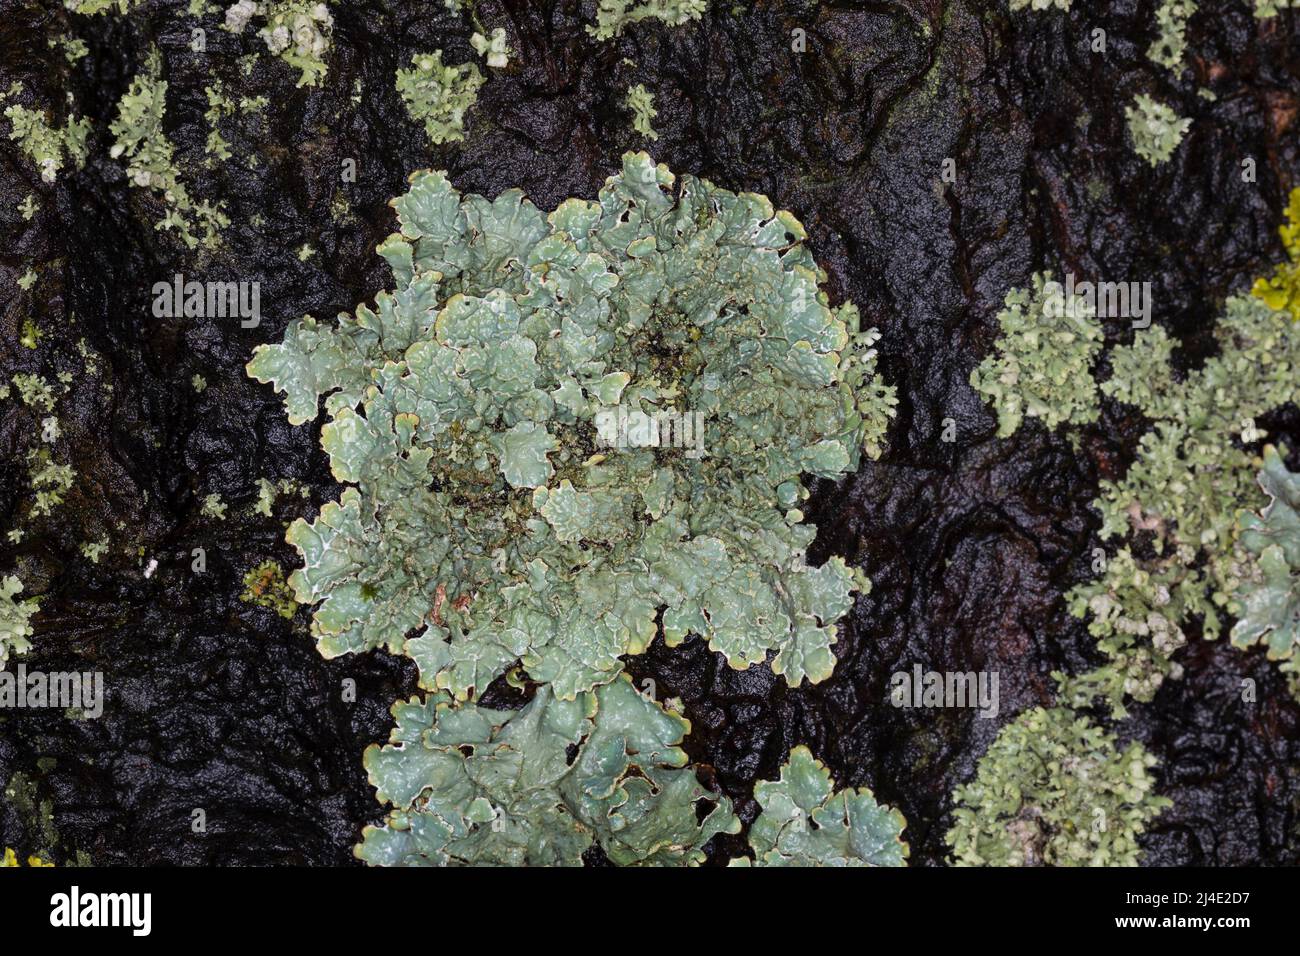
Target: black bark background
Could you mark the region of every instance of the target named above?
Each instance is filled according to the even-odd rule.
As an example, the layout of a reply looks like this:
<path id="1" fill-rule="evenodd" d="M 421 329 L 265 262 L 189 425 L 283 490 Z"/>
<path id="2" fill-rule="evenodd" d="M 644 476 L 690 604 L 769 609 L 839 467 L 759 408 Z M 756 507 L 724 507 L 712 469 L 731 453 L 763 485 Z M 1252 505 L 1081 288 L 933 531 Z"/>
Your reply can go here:
<path id="1" fill-rule="evenodd" d="M 269 556 L 292 568 L 283 526 L 337 495 L 314 426 L 288 427 L 279 397 L 243 374 L 250 352 L 304 312 L 329 319 L 384 289 L 390 276 L 373 248 L 394 226 L 388 203 L 415 168 L 445 168 L 461 191 L 491 195 L 518 185 L 544 210 L 571 196 L 592 197 L 627 149 L 649 148 L 655 159 L 728 188 L 761 191 L 802 220 L 834 301 L 852 298 L 881 333 L 881 369 L 901 398 L 885 455 L 842 483 L 820 482 L 807 513 L 820 529 L 813 559 L 841 553 L 875 581 L 844 626 L 832 679 L 794 691 L 763 666 L 736 673 L 697 640 L 629 661 L 630 671 L 687 704 L 690 754 L 751 820 L 753 781 L 775 776 L 791 744 L 806 742 L 842 785 L 867 786 L 906 814 L 913 865 L 942 863 L 952 787 L 968 778 L 999 727 L 1020 711 L 1053 700 L 1052 669 L 1079 670 L 1099 662 L 1084 624 L 1066 614 L 1062 594 L 1088 577 L 1099 518 L 1089 507 L 1100 477 L 1121 476 L 1147 423 L 1111 402 L 1078 444 L 1031 423 L 1005 441 L 967 379 L 997 337 L 996 312 L 1006 291 L 1040 269 L 1154 284 L 1155 319 L 1180 338 L 1182 368 L 1204 361 L 1221 303 L 1283 257 L 1275 226 L 1300 169 L 1300 23 L 1295 12 L 1256 22 L 1245 0 L 1206 5 L 1192 18 L 1182 78 L 1147 61 L 1155 1 L 1075 2 L 1073 12 L 1008 13 L 1005 0 L 716 3 L 704 21 L 673 29 L 647 22 L 604 44 L 586 34 L 594 2 L 480 2 L 482 23 L 506 28 L 514 54 L 506 71 L 490 70 L 463 143 L 434 148 L 404 112 L 392 78 L 414 53 L 442 48 L 449 63 L 472 60 L 470 21 L 434 0 L 341 0 L 327 78 L 318 89 L 295 89 L 297 73 L 264 52 L 250 77 L 235 62 L 262 45 L 186 14 L 187 0 L 149 0 L 127 16 L 69 17 L 58 1 L 0 0 L 0 90 L 22 80 L 22 102 L 93 119 L 90 163 L 48 187 L 11 143 L 0 143 L 0 372 L 74 373 L 59 405 L 61 454 L 79 473 L 68 503 L 13 544 L 0 537 L 0 573 L 17 572 L 42 603 L 28 669 L 103 670 L 109 692 L 104 717 L 89 722 L 33 711 L 0 716 L 0 784 L 20 772 L 52 813 L 54 836 L 12 800 L 0 805 L 0 844 L 104 863 L 348 864 L 361 827 L 382 815 L 360 764 L 364 745 L 387 738 L 390 703 L 415 691 L 414 666 L 381 653 L 323 661 L 306 632 L 308 608 L 290 622 L 238 600 L 243 572 Z M 1176 802 L 1143 837 L 1147 864 L 1300 863 L 1300 709 L 1264 656 L 1198 638 L 1178 655 L 1187 672 L 1114 728 L 1159 756 L 1158 789 Z M 226 200 L 234 222 L 219 253 L 191 254 L 153 227 L 163 208 L 107 157 L 116 104 L 154 42 L 164 52 L 169 134 L 195 197 Z M 1000 671 L 1001 714 L 893 709 L 885 699 L 890 674 L 912 668 Z M 260 281 L 263 324 L 248 331 L 229 319 L 154 319 L 149 288 L 179 271 L 193 278 Z M 13 398 L 0 404 L 0 523 L 18 525 L 30 496 L 24 454 L 39 442 L 38 417 Z M 1153 170 L 1132 151 L 1122 110 L 1138 92 L 1152 93 L 1195 122 L 1172 161 Z M 231 96 L 269 96 L 267 118 L 223 121 L 233 160 L 203 170 L 205 87 L 219 77 Z M 658 142 L 644 143 L 620 103 L 628 85 L 640 81 L 656 95 Z M 252 513 L 257 477 L 304 481 L 311 499 L 280 498 L 271 520 Z M 1300 449 L 1300 415 L 1291 407 L 1267 419 L 1272 439 Z M 91 54 L 70 68 L 46 39 L 64 31 L 86 40 Z M 231 508 L 221 523 L 199 516 L 202 497 L 216 491 Z M 82 337 L 100 356 L 98 373 L 85 375 L 74 344 Z M 17 343 L 29 315 L 46 334 L 35 352 Z M 96 566 L 78 548 L 107 533 L 112 548 Z M 14 208 L 31 191 L 42 207 L 29 223 Z M 957 184 L 939 183 L 944 158 L 956 159 Z M 1109 344 L 1128 340 L 1126 323 L 1106 323 Z M 206 28 L 207 53 L 190 50 L 192 27 Z M 190 572 L 195 547 L 207 549 L 207 573 Z M 1240 701 L 1245 677 L 1258 683 L 1258 703 Z M 15 283 L 30 265 L 40 278 L 29 293 Z M 1106 30 L 1106 53 L 1090 51 L 1094 27 Z M 191 832 L 193 809 L 205 809 L 207 833 Z M 346 158 L 357 161 L 356 183 L 339 181 Z M 341 701 L 343 679 L 357 681 L 357 702 Z M 1256 161 L 1257 183 L 1241 181 L 1244 158 Z M 352 210 L 336 222 L 330 207 L 342 195 Z M 806 30 L 807 52 L 792 52 L 794 29 Z M 956 422 L 956 442 L 940 441 L 945 418 Z"/>

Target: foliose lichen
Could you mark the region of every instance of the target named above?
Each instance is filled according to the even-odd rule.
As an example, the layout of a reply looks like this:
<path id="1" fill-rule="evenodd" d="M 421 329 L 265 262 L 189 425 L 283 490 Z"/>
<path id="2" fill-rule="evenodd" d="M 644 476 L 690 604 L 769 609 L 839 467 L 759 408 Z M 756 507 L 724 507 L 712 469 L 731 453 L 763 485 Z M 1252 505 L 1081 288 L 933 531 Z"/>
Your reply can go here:
<path id="1" fill-rule="evenodd" d="M 1114 737 L 1066 707 L 1031 709 L 1002 729 L 978 765 L 975 779 L 954 790 L 954 824 L 946 836 L 956 866 L 1137 866 L 1140 850 L 1135 838 L 1171 801 L 1153 794 L 1154 782 L 1149 770 L 1157 761 L 1136 741 L 1121 750 Z"/>
<path id="2" fill-rule="evenodd" d="M 29 157 L 38 169 L 42 180 L 47 183 L 55 182 L 66 161 L 71 161 L 76 168 L 82 168 L 88 155 L 87 140 L 92 127 L 88 118 L 70 116 L 62 129 L 51 126 L 44 111 L 12 103 L 4 108 L 4 114 L 11 122 L 10 139 L 17 142 L 21 151 Z M 0 103 L 22 94 L 22 84 L 15 84 L 8 92 L 0 95 Z"/>
<path id="3" fill-rule="evenodd" d="M 586 28 L 597 39 L 604 40 L 619 36 L 627 26 L 649 19 L 658 20 L 669 26 L 680 26 L 688 22 L 700 19 L 708 9 L 709 0 L 599 0 L 596 25 Z"/>
<path id="4" fill-rule="evenodd" d="M 423 123 L 431 143 L 436 144 L 464 139 L 464 116 L 476 101 L 484 77 L 475 64 L 445 65 L 442 61 L 442 51 L 438 50 L 431 54 L 418 54 L 413 56 L 413 68 L 396 71 L 396 87 L 401 95 L 408 114 L 413 119 Z"/>
<path id="5" fill-rule="evenodd" d="M 654 95 L 642 84 L 635 84 L 628 89 L 624 102 L 625 107 L 633 114 L 633 126 L 636 131 L 652 141 L 658 139 L 658 135 L 652 125 L 657 112 L 654 106 Z"/>
<path id="6" fill-rule="evenodd" d="M 833 667 L 836 624 L 868 581 L 837 557 L 814 569 L 805 560 L 815 529 L 802 523 L 803 473 L 832 478 L 854 470 L 863 452 L 876 455 L 895 397 L 875 376 L 874 334 L 860 331 L 855 307 L 829 308 L 800 223 L 756 194 L 734 194 L 692 177 L 677 178 L 641 153 L 629 154 L 594 202 L 570 199 L 546 217 L 513 189 L 493 200 L 459 196 L 442 173 L 417 172 L 406 195 L 394 201 L 402 229 L 378 247 L 393 269 L 398 288 L 327 327 L 308 317 L 289 325 L 283 344 L 259 347 L 248 372 L 284 391 L 291 422 L 312 419 L 323 396 L 330 419 L 321 432 L 334 475 L 351 486 L 312 523 L 296 520 L 287 534 L 305 562 L 290 578 L 300 604 L 318 604 L 312 630 L 327 657 L 382 646 L 416 659 L 424 687 L 469 697 L 519 662 L 564 701 L 616 677 L 622 655 L 641 652 L 660 629 L 670 646 L 698 634 L 739 669 L 776 654 L 771 666 L 793 684 L 826 679 Z"/>
<path id="7" fill-rule="evenodd" d="M 1158 327 L 1137 331 L 1133 344 L 1112 351 L 1113 378 L 1100 387 L 1115 398 L 1135 404 L 1155 425 L 1140 441 L 1137 457 L 1121 480 L 1102 479 L 1096 506 L 1102 514 L 1101 538 L 1130 537 L 1143 546 L 1123 547 L 1106 563 L 1098 579 L 1069 592 L 1070 611 L 1078 617 L 1091 616 L 1089 628 L 1112 663 L 1101 671 L 1068 680 L 1062 692 L 1075 706 L 1096 695 L 1108 701 L 1116 717 L 1125 714 L 1124 698 L 1149 701 L 1165 678 L 1179 673 L 1170 655 L 1185 643 L 1184 625 L 1199 618 L 1204 635 L 1213 638 L 1222 633 L 1224 616 L 1241 610 L 1234 596 L 1255 570 L 1240 538 L 1237 514 L 1265 504 L 1256 476 L 1259 464 L 1242 446 L 1264 437 L 1256 418 L 1300 396 L 1300 326 L 1284 321 L 1259 298 L 1232 296 L 1216 329 L 1220 352 L 1179 382 L 1169 362 L 1173 342 Z"/>
<path id="8" fill-rule="evenodd" d="M 1098 417 L 1098 393 L 1090 369 L 1102 345 L 1102 333 L 1092 306 L 1051 279 L 1049 272 L 1033 276 L 1031 290 L 1012 289 L 1005 297 L 1005 308 L 997 314 L 1001 333 L 994 351 L 971 374 L 970 383 L 997 410 L 999 438 L 1013 434 L 1026 416 L 1041 419 L 1049 430 L 1063 423 L 1084 424 Z"/>
<path id="9" fill-rule="evenodd" d="M 1011 11 L 1016 12 L 1026 9 L 1040 11 L 1055 8 L 1066 12 L 1070 9 L 1072 0 L 1010 0 L 1009 7 Z"/>
<path id="10" fill-rule="evenodd" d="M 485 57 L 487 65 L 492 68 L 505 68 L 508 64 L 511 51 L 507 43 L 506 32 L 503 28 L 494 28 L 489 38 L 476 31 L 471 37 L 471 45 L 478 55 Z"/>
<path id="11" fill-rule="evenodd" d="M 326 57 L 332 45 L 333 19 L 326 3 L 315 0 L 240 0 L 226 10 L 223 29 L 240 35 L 255 17 L 266 21 L 257 33 L 269 52 L 300 72 L 298 86 L 315 86 L 327 73 Z"/>
<path id="12" fill-rule="evenodd" d="M 16 575 L 6 575 L 0 582 L 0 667 L 4 666 L 10 654 L 22 654 L 31 648 L 30 638 L 34 632 L 29 621 L 38 609 L 38 602 L 34 599 L 19 600 L 15 597 L 23 591 L 22 581 Z"/>
<path id="13" fill-rule="evenodd" d="M 174 148 L 164 133 L 167 83 L 162 77 L 162 59 L 158 48 L 150 49 L 143 71 L 134 78 L 118 105 L 118 118 L 109 126 L 115 141 L 109 153 L 113 159 L 124 158 L 127 162 L 127 175 L 135 186 L 159 193 L 167 207 L 165 215 L 155 226 L 160 230 L 175 230 L 187 247 L 193 248 L 201 244 L 211 249 L 219 243 L 219 232 L 230 224 L 220 202 L 215 205 L 191 199 L 174 159 Z"/>
<path id="14" fill-rule="evenodd" d="M 747 856 L 729 861 L 732 866 L 904 866 L 909 850 L 901 835 L 907 823 L 899 811 L 879 805 L 868 788 L 834 791 L 829 770 L 802 745 L 792 749 L 778 781 L 761 781 L 755 785 L 755 798 L 763 810 L 750 826 L 749 843 L 756 857 L 751 861 Z"/>
<path id="15" fill-rule="evenodd" d="M 1186 49 L 1186 30 L 1188 20 L 1197 9 L 1197 4 L 1192 0 L 1161 0 L 1156 12 L 1157 38 L 1148 50 L 1147 55 L 1149 59 L 1176 72 L 1181 66 Z"/>
<path id="16" fill-rule="evenodd" d="M 1169 160 L 1191 125 L 1191 119 L 1178 117 L 1171 107 L 1155 100 L 1145 94 L 1137 94 L 1133 105 L 1124 108 L 1135 151 L 1153 167 Z"/>
<path id="17" fill-rule="evenodd" d="M 1270 445 L 1265 449 L 1262 469 L 1258 477 L 1260 487 L 1270 500 L 1258 513 L 1244 512 L 1239 519 L 1241 545 L 1252 557 L 1236 594 L 1240 609 L 1239 617 L 1231 632 L 1231 640 L 1235 646 L 1246 648 L 1260 642 L 1266 643 L 1269 659 L 1284 661 L 1283 670 L 1300 672 L 1300 556 L 1300 475 L 1287 469 L 1277 448 Z"/>
<path id="18" fill-rule="evenodd" d="M 366 828 L 355 855 L 375 865 L 489 865 L 578 866 L 594 842 L 615 865 L 686 865 L 704 862 L 703 845 L 716 833 L 740 831 L 729 801 L 702 787 L 679 745 L 691 724 L 637 691 L 625 676 L 564 702 L 543 685 L 520 711 L 491 710 L 472 703 L 455 703 L 443 692 L 393 705 L 396 725 L 388 745 L 368 747 L 363 760 L 381 801 L 393 806 L 382 826 Z"/>

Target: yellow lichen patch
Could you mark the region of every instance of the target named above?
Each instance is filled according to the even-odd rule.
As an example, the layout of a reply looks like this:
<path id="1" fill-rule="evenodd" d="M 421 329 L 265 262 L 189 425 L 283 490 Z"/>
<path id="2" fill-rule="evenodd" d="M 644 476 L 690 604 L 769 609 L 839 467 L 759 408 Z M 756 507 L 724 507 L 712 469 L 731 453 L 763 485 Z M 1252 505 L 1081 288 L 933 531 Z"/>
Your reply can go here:
<path id="1" fill-rule="evenodd" d="M 19 862 L 16 852 L 11 848 L 6 847 L 4 851 L 3 856 L 0 860 L 0 868 L 16 868 L 24 865 Z M 31 867 L 54 867 L 55 864 L 45 861 L 34 855 L 27 857 L 26 866 Z"/>
<path id="2" fill-rule="evenodd" d="M 1252 288 L 1252 294 L 1264 301 L 1271 309 L 1288 312 L 1293 321 L 1300 321 L 1300 187 L 1292 190 L 1286 212 L 1287 222 L 1278 228 L 1287 253 L 1288 261 L 1277 265 L 1272 277 L 1257 279 Z"/>

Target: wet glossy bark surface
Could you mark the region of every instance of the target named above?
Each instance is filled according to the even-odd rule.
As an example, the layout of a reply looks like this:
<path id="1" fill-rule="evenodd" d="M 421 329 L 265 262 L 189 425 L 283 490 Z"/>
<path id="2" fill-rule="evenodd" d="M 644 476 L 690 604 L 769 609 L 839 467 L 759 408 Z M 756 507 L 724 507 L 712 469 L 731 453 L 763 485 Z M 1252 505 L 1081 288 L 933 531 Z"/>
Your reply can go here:
<path id="1" fill-rule="evenodd" d="M 761 191 L 802 220 L 834 301 L 852 298 L 881 333 L 882 370 L 901 398 L 885 455 L 840 484 L 820 483 L 806 512 L 819 529 L 814 560 L 841 553 L 874 580 L 843 629 L 832 679 L 793 690 L 763 666 L 736 673 L 697 640 L 671 650 L 658 643 L 628 669 L 687 706 L 690 754 L 751 819 L 753 781 L 775 776 L 791 744 L 807 743 L 844 785 L 867 786 L 906 814 L 914 864 L 942 862 L 951 796 L 1006 719 L 1053 698 L 1052 672 L 1098 664 L 1085 624 L 1067 615 L 1062 594 L 1091 575 L 1097 479 L 1123 475 L 1146 423 L 1112 402 L 1076 444 L 1033 423 L 1005 441 L 967 379 L 996 339 L 996 312 L 1006 291 L 1043 267 L 1088 278 L 1153 282 L 1156 320 L 1182 339 L 1181 368 L 1203 361 L 1221 302 L 1282 256 L 1274 227 L 1299 171 L 1300 45 L 1295 14 L 1258 24 L 1242 2 L 1193 16 L 1182 80 L 1147 61 L 1154 2 L 1076 3 L 1072 14 L 1007 14 L 1004 2 L 721 3 L 704 22 L 675 30 L 647 24 L 603 45 L 585 34 L 594 3 L 481 3 L 483 24 L 508 28 L 512 65 L 490 74 L 461 143 L 433 149 L 403 111 L 392 76 L 416 52 L 442 48 L 449 63 L 471 60 L 469 20 L 428 2 L 356 0 L 338 4 L 329 75 L 317 90 L 295 90 L 296 72 L 268 56 L 245 78 L 236 58 L 261 46 L 206 22 L 208 52 L 192 53 L 185 0 L 150 0 L 129 17 L 66 18 L 57 4 L 0 0 L 0 89 L 18 80 L 60 119 L 64 89 L 95 123 L 90 164 L 47 187 L 10 143 L 0 144 L 0 364 L 5 372 L 74 373 L 57 413 L 79 477 L 66 505 L 0 549 L 0 572 L 16 571 L 42 603 L 29 669 L 103 670 L 109 691 L 104 717 L 79 723 L 52 712 L 0 716 L 0 780 L 21 771 L 52 806 L 61 860 L 82 849 L 99 863 L 348 863 L 361 826 L 381 815 L 360 763 L 363 746 L 387 737 L 391 701 L 415 692 L 414 667 L 381 653 L 323 661 L 308 636 L 306 608 L 291 622 L 239 601 L 243 572 L 269 557 L 293 566 L 283 524 L 338 495 L 314 427 L 289 428 L 278 397 L 243 374 L 251 350 L 305 312 L 324 319 L 371 298 L 389 279 L 373 248 L 394 226 L 387 203 L 415 168 L 445 167 L 460 190 L 491 195 L 518 185 L 544 210 L 569 196 L 592 197 L 625 150 L 649 147 L 656 159 L 731 189 Z M 1176 801 L 1143 839 L 1149 863 L 1300 863 L 1300 709 L 1264 656 L 1198 640 L 1177 655 L 1187 673 L 1115 727 L 1159 756 L 1159 790 Z M 221 252 L 195 256 L 152 227 L 163 209 L 108 159 L 108 122 L 152 41 L 163 50 L 170 137 L 196 197 L 226 200 L 233 223 Z M 150 287 L 180 271 L 189 278 L 260 281 L 263 323 L 152 317 Z M 894 709 L 886 698 L 891 673 L 923 669 L 998 671 L 1000 714 Z M 1139 91 L 1157 95 L 1195 123 L 1171 163 L 1152 170 L 1130 148 L 1122 110 Z M 14 527 L 30 495 L 24 454 L 38 442 L 37 417 L 13 399 L 0 405 L 0 517 Z M 232 97 L 268 95 L 266 120 L 237 116 L 221 123 L 235 158 L 203 170 L 205 87 L 219 76 Z M 620 104 L 627 85 L 642 82 L 656 95 L 658 141 L 643 143 Z M 311 499 L 280 498 L 270 520 L 252 513 L 259 477 L 305 482 Z M 44 40 L 70 22 L 92 52 L 73 69 Z M 0 810 L 0 844 L 31 846 L 31 826 L 12 805 Z M 1274 439 L 1300 449 L 1300 418 L 1289 408 L 1264 421 Z M 79 545 L 107 534 L 112 547 L 97 566 L 80 556 Z M 230 507 L 225 522 L 200 516 L 202 498 L 215 491 Z M 84 375 L 74 344 L 82 337 L 101 357 L 97 375 Z M 16 343 L 28 315 L 46 334 L 35 352 Z M 31 191 L 43 206 L 29 224 L 12 210 Z M 14 284 L 30 264 L 40 279 L 30 295 Z M 1107 342 L 1128 341 L 1126 322 L 1109 321 Z M 1241 702 L 1241 679 L 1256 681 L 1258 703 Z M 944 158 L 956 160 L 956 185 L 939 181 Z M 357 182 L 339 182 L 344 159 L 357 161 Z M 1106 54 L 1091 52 L 1094 27 L 1107 31 Z M 191 832 L 193 809 L 206 810 L 207 833 Z M 191 571 L 193 548 L 206 549 L 207 571 Z M 1242 183 L 1244 158 L 1256 161 L 1258 182 Z M 793 30 L 805 30 L 806 52 L 792 52 Z M 341 700 L 347 678 L 356 681 L 356 703 Z M 341 194 L 352 212 L 330 215 Z"/>

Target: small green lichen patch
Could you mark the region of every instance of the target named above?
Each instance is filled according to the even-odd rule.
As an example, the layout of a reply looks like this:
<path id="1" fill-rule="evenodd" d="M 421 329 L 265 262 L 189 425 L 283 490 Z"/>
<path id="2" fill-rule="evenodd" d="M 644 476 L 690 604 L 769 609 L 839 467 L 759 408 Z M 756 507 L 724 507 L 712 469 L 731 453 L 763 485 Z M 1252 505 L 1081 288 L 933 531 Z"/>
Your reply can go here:
<path id="1" fill-rule="evenodd" d="M 471 45 L 479 56 L 485 57 L 487 66 L 499 69 L 507 67 L 511 51 L 507 43 L 505 28 L 495 28 L 492 32 L 490 38 L 476 31 L 471 37 Z"/>
<path id="2" fill-rule="evenodd" d="M 137 5 L 143 0 L 64 0 L 64 7 L 71 12 L 87 15 L 95 15 L 114 10 L 121 14 L 126 14 L 130 9 L 132 5 Z"/>
<path id="3" fill-rule="evenodd" d="M 1136 866 L 1140 851 L 1135 837 L 1172 801 L 1155 795 L 1150 769 L 1157 761 L 1136 741 L 1121 750 L 1115 738 L 1065 707 L 1030 709 L 1002 729 L 979 764 L 974 780 L 954 790 L 954 824 L 946 836 L 956 866 Z"/>
<path id="4" fill-rule="evenodd" d="M 623 104 L 633 115 L 633 125 L 637 132 L 649 139 L 655 140 L 659 137 L 652 124 L 657 112 L 654 106 L 654 95 L 642 84 L 636 84 L 629 88 Z"/>
<path id="5" fill-rule="evenodd" d="M 22 592 L 23 586 L 19 578 L 13 575 L 6 575 L 0 582 L 0 667 L 4 666 L 10 654 L 23 654 L 30 648 L 30 638 L 34 632 L 29 621 L 38 609 L 38 603 L 35 599 L 17 600 L 16 596 Z"/>
<path id="6" fill-rule="evenodd" d="M 1279 15 L 1283 10 L 1300 8 L 1300 0 L 1254 0 L 1254 17 L 1261 19 L 1270 18 Z"/>
<path id="7" fill-rule="evenodd" d="M 242 601 L 272 610 L 284 619 L 291 619 L 296 612 L 298 605 L 294 599 L 292 590 L 287 583 L 283 569 L 278 562 L 267 560 L 248 571 L 243 578 L 244 590 L 240 597 Z"/>
<path id="8" fill-rule="evenodd" d="M 223 29 L 240 35 L 254 18 L 264 20 L 264 25 L 256 32 L 269 52 L 300 72 L 298 86 L 315 86 L 327 73 L 326 57 L 332 45 L 333 19 L 326 3 L 315 0 L 240 0 L 226 10 Z"/>
<path id="9" fill-rule="evenodd" d="M 70 117 L 62 129 L 52 126 L 44 112 L 13 103 L 5 107 L 4 114 L 11 122 L 10 137 L 36 166 L 43 182 L 53 183 L 68 160 L 77 168 L 81 169 L 88 155 L 87 140 L 92 127 L 87 117 Z M 0 103 L 21 94 L 21 84 L 17 84 L 6 94 L 0 95 Z"/>
<path id="10" fill-rule="evenodd" d="M 212 493 L 205 496 L 200 507 L 200 514 L 204 517 L 211 518 L 215 520 L 225 520 L 228 506 L 223 501 L 219 493 Z"/>
<path id="11" fill-rule="evenodd" d="M 586 28 L 597 39 L 604 40 L 619 36 L 627 26 L 646 20 L 655 19 L 669 26 L 679 26 L 691 21 L 700 19 L 709 7 L 708 0 L 599 0 L 596 25 Z"/>
<path id="12" fill-rule="evenodd" d="M 1153 167 L 1169 160 L 1191 125 L 1191 119 L 1178 117 L 1171 107 L 1144 94 L 1137 94 L 1133 105 L 1126 107 L 1125 112 L 1135 151 Z"/>
<path id="13" fill-rule="evenodd" d="M 411 118 L 424 124 L 429 139 L 434 145 L 464 139 L 464 115 L 475 103 L 484 78 L 475 64 L 467 63 L 457 66 L 443 65 L 442 50 L 429 54 L 414 55 L 412 69 L 397 70 L 396 87 Z"/>
<path id="14" fill-rule="evenodd" d="M 1176 71 L 1180 69 L 1186 49 L 1186 35 L 1187 21 L 1197 8 L 1197 4 L 1191 0 L 1162 0 L 1156 12 L 1157 38 L 1148 50 L 1147 55 L 1149 59 L 1170 69 Z"/>
<path id="15" fill-rule="evenodd" d="M 127 174 L 133 185 L 159 193 L 167 207 L 165 217 L 155 225 L 158 230 L 175 230 L 189 248 L 201 245 L 212 249 L 219 243 L 219 231 L 229 225 L 229 219 L 222 210 L 222 203 L 212 205 L 191 198 L 174 160 L 174 148 L 164 134 L 167 83 L 162 77 L 162 57 L 155 46 L 150 51 L 143 71 L 134 78 L 118 105 L 118 117 L 109 128 L 115 140 L 109 154 L 115 159 L 124 158 L 127 162 Z"/>
<path id="16" fill-rule="evenodd" d="M 1102 334 L 1093 309 L 1084 299 L 1073 295 L 1046 274 L 1034 275 L 1032 290 L 1012 289 L 1006 296 L 1004 309 L 997 314 L 1001 333 L 995 351 L 971 372 L 971 384 L 998 413 L 998 437 L 1006 437 L 1014 433 L 1026 416 L 1040 418 L 1050 430 L 1063 423 L 1081 424 L 1097 420 L 1098 398 L 1090 368 L 1102 345 Z"/>
<path id="17" fill-rule="evenodd" d="M 1029 9 L 1040 11 L 1054 8 L 1059 10 L 1066 11 L 1070 9 L 1072 0 L 1010 0 L 1010 9 L 1014 12 Z"/>

